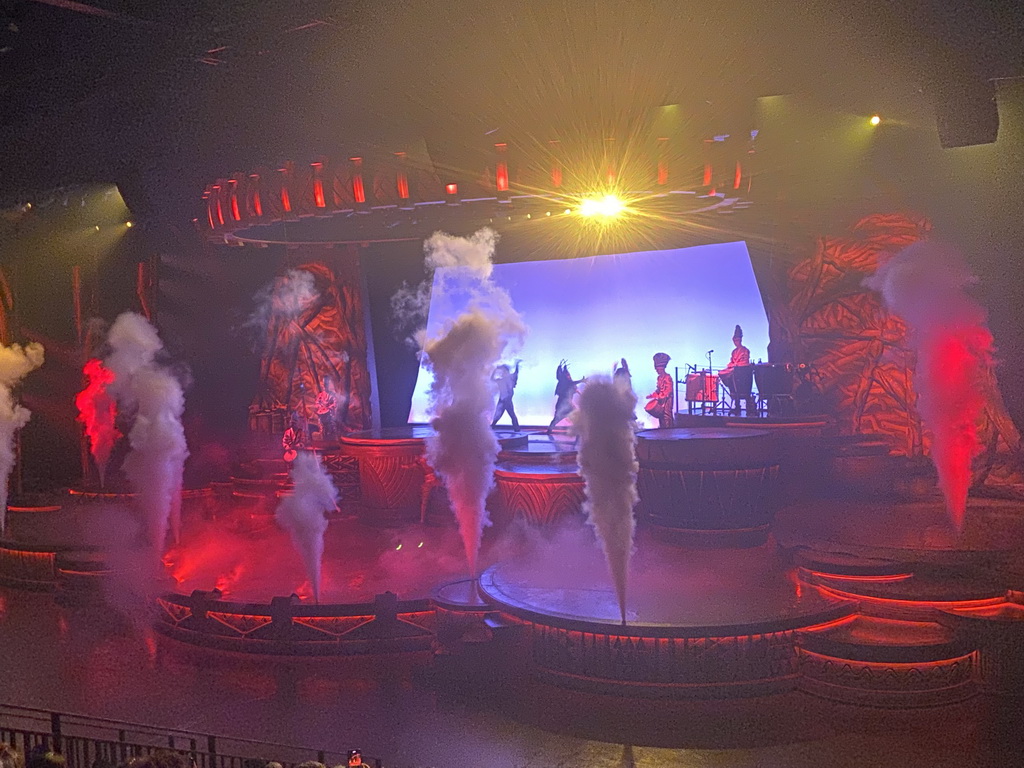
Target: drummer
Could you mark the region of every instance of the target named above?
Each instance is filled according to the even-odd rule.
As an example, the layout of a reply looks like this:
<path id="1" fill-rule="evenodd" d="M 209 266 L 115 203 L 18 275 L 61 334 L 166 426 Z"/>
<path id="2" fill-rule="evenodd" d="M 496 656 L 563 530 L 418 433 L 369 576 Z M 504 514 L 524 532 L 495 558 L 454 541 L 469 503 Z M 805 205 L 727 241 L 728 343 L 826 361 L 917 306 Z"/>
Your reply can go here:
<path id="1" fill-rule="evenodd" d="M 730 415 L 740 416 L 740 399 L 746 400 L 748 414 L 755 410 L 754 400 L 749 391 L 741 398 L 737 397 L 736 369 L 741 367 L 750 365 L 750 350 L 743 345 L 743 332 L 741 326 L 737 324 L 734 331 L 733 340 L 734 346 L 728 366 L 719 372 L 721 382 L 727 389 L 732 400 L 732 407 Z"/>

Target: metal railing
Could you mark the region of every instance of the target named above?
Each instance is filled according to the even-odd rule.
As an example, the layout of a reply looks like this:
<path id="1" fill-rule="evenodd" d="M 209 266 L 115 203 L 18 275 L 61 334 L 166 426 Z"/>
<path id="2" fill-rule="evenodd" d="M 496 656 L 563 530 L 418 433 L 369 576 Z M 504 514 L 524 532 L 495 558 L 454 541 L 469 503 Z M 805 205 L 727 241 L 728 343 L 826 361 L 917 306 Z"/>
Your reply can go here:
<path id="1" fill-rule="evenodd" d="M 291 745 L 194 732 L 10 705 L 0 703 L 0 742 L 6 742 L 26 756 L 36 747 L 63 754 L 68 768 L 90 768 L 99 761 L 114 766 L 121 765 L 134 758 L 162 750 L 173 750 L 183 755 L 197 768 L 247 768 L 251 761 L 275 761 L 287 768 L 292 768 L 302 762 L 313 760 L 329 766 L 346 762 L 343 754 Z M 381 760 L 364 757 L 364 761 L 381 768 Z"/>

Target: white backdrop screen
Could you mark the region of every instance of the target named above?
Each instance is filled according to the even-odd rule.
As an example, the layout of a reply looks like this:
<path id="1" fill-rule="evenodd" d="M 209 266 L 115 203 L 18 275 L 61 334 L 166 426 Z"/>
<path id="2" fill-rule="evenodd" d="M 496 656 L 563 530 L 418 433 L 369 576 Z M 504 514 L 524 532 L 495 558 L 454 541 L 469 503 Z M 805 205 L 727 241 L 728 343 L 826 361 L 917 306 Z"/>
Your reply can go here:
<path id="1" fill-rule="evenodd" d="M 656 377 L 652 362 L 653 354 L 666 351 L 671 357 L 667 372 L 690 365 L 706 368 L 710 349 L 715 370 L 726 366 L 731 352 L 734 326 L 740 324 L 753 361 L 767 358 L 768 324 L 764 306 L 754 275 L 747 246 L 742 241 L 683 248 L 571 259 L 524 262 L 494 265 L 493 280 L 507 291 L 530 329 L 523 347 L 516 356 L 523 360 L 513 403 L 522 425 L 548 425 L 553 413 L 556 368 L 560 360 L 567 359 L 574 379 L 597 373 L 610 374 L 614 361 L 625 356 L 631 368 L 641 424 L 656 425 L 643 411 L 644 396 L 654 390 Z M 445 321 L 460 314 L 459 296 L 433 294 L 429 308 L 428 335 L 436 334 Z M 420 367 L 409 415 L 410 423 L 426 422 L 431 372 Z"/>

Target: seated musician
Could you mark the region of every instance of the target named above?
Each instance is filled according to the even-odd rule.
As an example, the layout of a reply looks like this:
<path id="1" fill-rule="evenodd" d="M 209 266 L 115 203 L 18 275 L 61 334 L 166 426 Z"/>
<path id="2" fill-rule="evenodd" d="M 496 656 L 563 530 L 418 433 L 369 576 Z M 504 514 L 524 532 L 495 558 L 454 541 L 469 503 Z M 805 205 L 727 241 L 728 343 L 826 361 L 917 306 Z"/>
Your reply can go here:
<path id="1" fill-rule="evenodd" d="M 729 415 L 740 416 L 740 399 L 746 400 L 748 414 L 754 410 L 753 398 L 748 391 L 741 398 L 737 398 L 736 376 L 736 369 L 742 367 L 750 365 L 750 350 L 742 344 L 743 334 L 741 326 L 736 325 L 733 337 L 734 348 L 728 366 L 719 372 L 720 380 L 727 389 L 732 400 L 732 407 Z"/>

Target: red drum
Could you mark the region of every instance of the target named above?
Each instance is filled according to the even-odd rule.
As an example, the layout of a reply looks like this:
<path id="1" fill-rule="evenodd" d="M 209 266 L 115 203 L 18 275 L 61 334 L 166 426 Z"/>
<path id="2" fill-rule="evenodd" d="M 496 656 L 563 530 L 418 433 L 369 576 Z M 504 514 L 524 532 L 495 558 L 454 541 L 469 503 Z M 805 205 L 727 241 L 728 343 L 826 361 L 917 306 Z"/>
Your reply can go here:
<path id="1" fill-rule="evenodd" d="M 687 374 L 686 379 L 686 390 L 685 399 L 689 402 L 718 402 L 718 376 L 707 372 Z"/>

